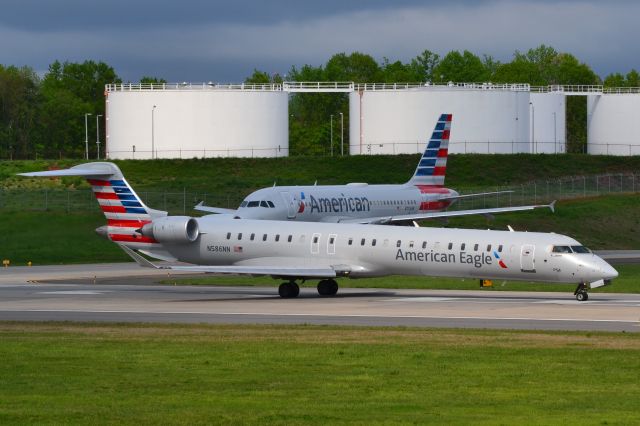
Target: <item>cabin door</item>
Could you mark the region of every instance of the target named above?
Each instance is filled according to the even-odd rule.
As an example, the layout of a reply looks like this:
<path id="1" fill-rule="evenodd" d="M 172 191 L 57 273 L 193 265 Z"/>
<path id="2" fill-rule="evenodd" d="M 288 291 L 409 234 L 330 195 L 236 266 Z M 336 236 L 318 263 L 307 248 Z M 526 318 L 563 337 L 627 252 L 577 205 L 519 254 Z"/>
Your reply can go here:
<path id="1" fill-rule="evenodd" d="M 535 245 L 523 245 L 521 248 L 521 254 L 520 258 L 521 264 L 521 272 L 530 272 L 535 273 L 535 256 L 534 258 L 535 251 Z"/>
<path id="2" fill-rule="evenodd" d="M 294 194 L 287 192 L 280 192 L 281 195 L 287 207 L 287 215 L 288 219 L 295 219 L 298 207 L 299 207 L 297 201 L 296 197 Z"/>

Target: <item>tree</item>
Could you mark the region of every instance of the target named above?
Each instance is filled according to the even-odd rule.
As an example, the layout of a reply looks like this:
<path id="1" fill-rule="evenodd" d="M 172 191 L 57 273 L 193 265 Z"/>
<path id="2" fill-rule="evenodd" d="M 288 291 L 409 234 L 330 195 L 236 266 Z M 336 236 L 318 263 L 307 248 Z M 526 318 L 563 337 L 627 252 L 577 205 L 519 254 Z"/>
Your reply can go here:
<path id="1" fill-rule="evenodd" d="M 442 59 L 434 69 L 434 82 L 483 82 L 488 80 L 490 76 L 488 71 L 485 67 L 480 58 L 469 51 L 465 50 L 462 54 L 457 51 L 451 51 Z"/>
<path id="2" fill-rule="evenodd" d="M 342 53 L 334 55 L 330 58 L 325 67 L 325 77 L 326 81 L 353 81 L 363 83 L 371 83 L 381 81 L 381 70 L 378 64 L 371 56 L 357 52 L 354 52 L 349 55 Z"/>
<path id="3" fill-rule="evenodd" d="M 25 157 L 32 152 L 37 142 L 35 128 L 37 119 L 39 79 L 36 73 L 29 67 L 18 68 L 14 66 L 5 67 L 0 64 L 0 154 L 1 158 Z"/>
<path id="4" fill-rule="evenodd" d="M 429 50 L 424 50 L 423 52 L 411 60 L 410 67 L 414 75 L 417 75 L 417 81 L 424 82 L 429 82 L 434 81 L 434 70 L 440 60 L 439 55 L 434 53 Z"/>
<path id="5" fill-rule="evenodd" d="M 168 81 L 162 78 L 147 76 L 143 76 L 140 80 L 141 85 L 142 84 L 155 84 L 153 85 L 166 84 L 167 82 Z"/>

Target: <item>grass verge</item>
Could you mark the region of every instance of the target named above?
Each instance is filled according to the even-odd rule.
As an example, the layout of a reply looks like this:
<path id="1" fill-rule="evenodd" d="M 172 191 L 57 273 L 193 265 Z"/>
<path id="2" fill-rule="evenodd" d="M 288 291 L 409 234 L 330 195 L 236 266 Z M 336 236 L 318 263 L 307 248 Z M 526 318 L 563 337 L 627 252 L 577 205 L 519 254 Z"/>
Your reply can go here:
<path id="1" fill-rule="evenodd" d="M 183 424 L 396 424 L 419 423 L 460 424 L 633 424 L 640 423 L 638 373 L 640 369 L 640 334 L 573 333 L 296 326 L 119 325 L 52 323 L 0 323 L 0 424 L 52 423 Z"/>

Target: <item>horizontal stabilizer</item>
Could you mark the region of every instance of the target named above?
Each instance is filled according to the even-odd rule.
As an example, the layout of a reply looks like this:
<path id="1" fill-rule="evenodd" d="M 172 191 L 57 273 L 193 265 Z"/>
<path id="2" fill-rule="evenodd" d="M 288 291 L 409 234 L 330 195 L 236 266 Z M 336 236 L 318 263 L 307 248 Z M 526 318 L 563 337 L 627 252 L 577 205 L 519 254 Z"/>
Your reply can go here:
<path id="1" fill-rule="evenodd" d="M 96 166 L 89 168 L 83 168 L 82 166 L 78 166 L 68 169 L 35 172 L 19 173 L 20 176 L 31 177 L 54 177 L 75 176 L 90 177 L 107 176 L 112 175 L 115 171 L 110 167 L 106 165 L 102 166 Z"/>

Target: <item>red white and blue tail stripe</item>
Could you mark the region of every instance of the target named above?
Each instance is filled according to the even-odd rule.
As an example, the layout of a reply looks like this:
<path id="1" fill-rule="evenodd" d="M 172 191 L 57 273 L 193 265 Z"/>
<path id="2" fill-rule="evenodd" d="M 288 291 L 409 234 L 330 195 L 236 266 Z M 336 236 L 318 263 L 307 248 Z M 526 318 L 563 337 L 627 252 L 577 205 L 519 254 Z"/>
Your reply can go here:
<path id="1" fill-rule="evenodd" d="M 423 185 L 443 187 L 445 178 L 449 139 L 452 119 L 452 114 L 441 114 L 436 124 L 430 139 L 413 176 L 406 184 L 413 185 Z"/>
<path id="2" fill-rule="evenodd" d="M 155 239 L 141 235 L 139 231 L 144 225 L 150 223 L 156 217 L 167 216 L 166 212 L 154 210 L 147 207 L 127 182 L 119 169 L 115 164 L 106 162 L 96 162 L 84 164 L 63 170 L 54 170 L 42 172 L 24 173 L 20 175 L 27 176 L 54 177 L 71 176 L 80 176 L 85 177 L 91 186 L 94 194 L 107 220 L 106 232 L 110 240 L 138 249 L 148 249 L 159 245 Z"/>

